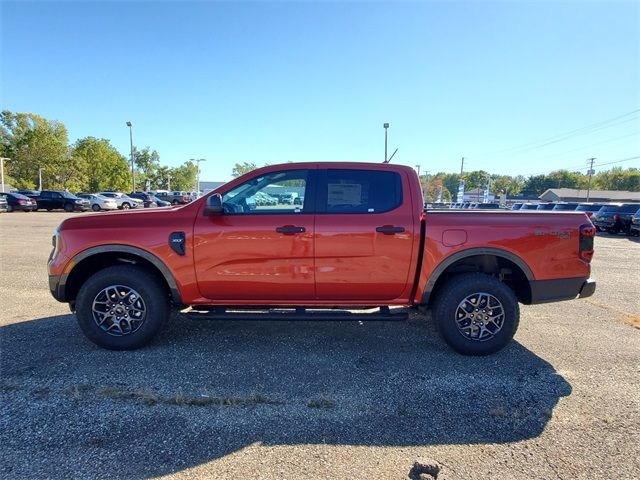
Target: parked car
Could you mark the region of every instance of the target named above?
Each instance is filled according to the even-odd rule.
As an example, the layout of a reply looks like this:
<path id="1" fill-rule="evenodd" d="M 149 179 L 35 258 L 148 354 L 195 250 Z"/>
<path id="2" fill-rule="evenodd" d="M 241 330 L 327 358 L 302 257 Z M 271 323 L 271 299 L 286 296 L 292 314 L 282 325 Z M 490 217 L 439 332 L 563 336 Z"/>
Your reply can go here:
<path id="1" fill-rule="evenodd" d="M 141 207 L 144 205 L 142 200 L 132 198 L 125 194 L 121 192 L 99 192 L 99 194 L 105 197 L 110 198 L 115 200 L 119 209 L 127 210 L 129 209 Z"/>
<path id="2" fill-rule="evenodd" d="M 179 191 L 169 192 L 157 191 L 155 194 L 156 197 L 173 205 L 182 205 L 191 202 L 191 195 L 187 192 Z"/>
<path id="3" fill-rule="evenodd" d="M 295 192 L 289 192 L 282 194 L 280 197 L 280 203 L 286 205 L 293 205 L 295 201 L 295 198 L 299 195 Z"/>
<path id="4" fill-rule="evenodd" d="M 629 233 L 630 236 L 640 236 L 640 210 L 637 211 L 632 218 Z"/>
<path id="5" fill-rule="evenodd" d="M 0 197 L 4 198 L 7 203 L 7 211 L 22 211 L 29 212 L 37 210 L 37 202 L 36 200 L 21 194 L 13 192 L 0 192 Z"/>
<path id="6" fill-rule="evenodd" d="M 474 209 L 484 209 L 482 210 L 489 209 L 493 209 L 497 210 L 501 208 L 500 204 L 496 203 L 479 203 L 475 205 Z"/>
<path id="7" fill-rule="evenodd" d="M 155 200 L 154 201 L 154 196 L 144 192 L 133 192 L 128 194 L 129 197 L 140 200 L 144 203 L 143 204 L 144 208 L 152 208 L 158 206 Z"/>
<path id="8" fill-rule="evenodd" d="M 90 204 L 88 200 L 80 198 L 66 191 L 42 190 L 38 196 L 32 198 L 35 198 L 37 203 L 37 209 L 45 209 L 49 211 L 56 209 L 63 209 L 67 212 L 80 211 L 86 211 L 90 209 Z"/>
<path id="9" fill-rule="evenodd" d="M 560 203 L 556 203 L 552 209 L 552 211 L 575 211 L 579 204 L 576 202 L 558 202 Z"/>
<path id="10" fill-rule="evenodd" d="M 18 189 L 20 190 L 14 190 L 9 193 L 18 193 L 22 195 L 27 196 L 31 198 L 33 197 L 37 197 L 40 193 L 40 191 L 38 190 Z"/>
<path id="11" fill-rule="evenodd" d="M 0 195 L 0 212 L 3 213 L 8 211 L 8 203 L 6 197 Z"/>
<path id="12" fill-rule="evenodd" d="M 625 204 L 614 204 L 603 206 L 591 219 L 598 231 L 605 231 L 612 234 L 616 234 L 622 232 L 629 234 L 631 224 L 631 220 L 634 215 L 640 208 L 640 204 L 634 203 L 629 203 Z"/>
<path id="13" fill-rule="evenodd" d="M 590 218 L 604 206 L 606 206 L 604 204 L 584 203 L 580 203 L 576 209 L 576 211 L 580 211 L 583 212 Z"/>
<path id="14" fill-rule="evenodd" d="M 134 215 L 95 215 L 66 219 L 55 232 L 53 253 L 48 263 L 49 287 L 56 300 L 69 303 L 84 334 L 97 345 L 116 350 L 136 349 L 148 343 L 171 317 L 172 308 L 197 307 L 184 315 L 194 319 L 245 318 L 253 314 L 245 308 L 259 304 L 264 310 L 256 313 L 263 319 L 368 320 L 405 320 L 409 313 L 388 308 L 418 306 L 429 309 L 442 337 L 457 352 L 481 356 L 500 350 L 512 340 L 519 323 L 520 304 L 535 304 L 592 296 L 597 285 L 589 276 L 595 230 L 584 214 L 566 213 L 539 215 L 486 211 L 481 222 L 474 216 L 440 210 L 424 212 L 421 181 L 412 167 L 394 164 L 328 163 L 271 165 L 242 175 L 208 195 L 180 208 L 146 210 Z M 246 199 L 280 181 L 306 182 L 310 178 L 319 185 L 305 192 L 306 202 L 302 208 L 266 208 L 258 215 L 248 207 Z M 379 312 L 348 312 L 352 306 L 379 307 Z M 329 192 L 328 184 L 349 187 Z"/>
<path id="15" fill-rule="evenodd" d="M 159 199 L 157 196 L 153 195 L 151 195 L 151 197 L 158 207 L 167 207 L 172 205 L 170 202 Z"/>
<path id="16" fill-rule="evenodd" d="M 549 211 L 554 209 L 555 205 L 554 203 L 540 203 L 539 205 L 538 203 L 536 210 L 545 211 Z"/>
<path id="17" fill-rule="evenodd" d="M 526 203 L 521 206 L 520 210 L 537 210 L 539 204 L 531 203 Z"/>
<path id="18" fill-rule="evenodd" d="M 80 198 L 83 198 L 89 201 L 93 211 L 108 210 L 114 210 L 118 209 L 118 206 L 116 200 L 112 198 L 109 198 L 99 194 L 83 193 L 79 193 L 76 195 Z"/>

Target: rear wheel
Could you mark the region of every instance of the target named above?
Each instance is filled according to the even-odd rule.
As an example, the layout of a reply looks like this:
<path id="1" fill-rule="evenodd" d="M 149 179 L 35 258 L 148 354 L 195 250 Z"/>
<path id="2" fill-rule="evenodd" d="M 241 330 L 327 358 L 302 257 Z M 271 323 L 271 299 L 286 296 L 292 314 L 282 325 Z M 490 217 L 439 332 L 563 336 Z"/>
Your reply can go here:
<path id="1" fill-rule="evenodd" d="M 69 212 L 69 213 L 74 211 L 74 206 L 72 204 L 68 203 L 67 202 L 64 206 L 64 208 L 65 212 Z"/>
<path id="2" fill-rule="evenodd" d="M 126 265 L 120 265 L 107 268 L 98 272 L 88 279 L 81 287 L 76 300 L 76 317 L 81 330 L 92 342 L 104 348 L 116 350 L 129 350 L 138 348 L 148 343 L 158 332 L 169 316 L 170 308 L 167 292 L 160 280 L 142 268 Z"/>
<path id="3" fill-rule="evenodd" d="M 8 204 L 7 207 L 7 212 L 12 212 L 13 210 L 13 206 Z"/>
<path id="4" fill-rule="evenodd" d="M 100 206 L 97 204 L 93 204 L 91 208 L 92 208 L 92 210 L 96 212 L 101 210 Z"/>
<path id="5" fill-rule="evenodd" d="M 436 299 L 433 311 L 434 318 L 443 339 L 457 352 L 468 355 L 487 355 L 502 349 L 515 335 L 519 322 L 519 306 L 515 294 L 508 286 L 491 276 L 478 273 L 455 276 L 442 286 Z"/>
<path id="6" fill-rule="evenodd" d="M 130 204 L 126 202 L 123 202 L 121 208 L 127 210 L 125 209 L 130 209 Z"/>

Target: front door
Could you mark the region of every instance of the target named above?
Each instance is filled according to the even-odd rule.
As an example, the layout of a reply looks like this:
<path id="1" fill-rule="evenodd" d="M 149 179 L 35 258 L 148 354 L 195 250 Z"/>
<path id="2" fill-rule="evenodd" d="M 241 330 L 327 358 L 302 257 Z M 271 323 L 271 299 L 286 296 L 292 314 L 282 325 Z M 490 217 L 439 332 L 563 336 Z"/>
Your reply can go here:
<path id="1" fill-rule="evenodd" d="M 380 170 L 334 169 L 319 170 L 318 204 L 316 218 L 316 295 L 319 300 L 358 300 L 387 301 L 401 297 L 411 285 L 409 278 L 414 238 L 420 232 L 414 232 L 414 214 L 408 193 L 403 200 L 403 192 L 409 192 L 408 180 L 399 173 L 387 171 L 382 166 Z"/>
<path id="2" fill-rule="evenodd" d="M 223 194 L 224 214 L 215 216 L 198 215 L 194 229 L 194 254 L 196 274 L 200 291 L 204 298 L 224 301 L 251 300 L 258 306 L 261 300 L 267 302 L 275 300 L 313 300 L 315 293 L 313 262 L 314 258 L 314 185 L 315 170 L 298 169 L 276 171 L 258 175 L 236 186 Z"/>

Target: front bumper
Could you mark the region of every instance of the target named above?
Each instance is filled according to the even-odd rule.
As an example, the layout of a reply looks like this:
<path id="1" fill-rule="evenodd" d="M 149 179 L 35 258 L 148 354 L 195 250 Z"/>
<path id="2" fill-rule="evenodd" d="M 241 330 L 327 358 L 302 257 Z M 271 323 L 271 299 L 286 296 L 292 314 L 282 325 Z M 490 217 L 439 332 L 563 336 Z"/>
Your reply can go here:
<path id="1" fill-rule="evenodd" d="M 65 289 L 65 282 L 63 281 L 61 276 L 57 275 L 49 275 L 49 288 L 52 295 L 57 301 L 62 302 L 66 302 Z"/>

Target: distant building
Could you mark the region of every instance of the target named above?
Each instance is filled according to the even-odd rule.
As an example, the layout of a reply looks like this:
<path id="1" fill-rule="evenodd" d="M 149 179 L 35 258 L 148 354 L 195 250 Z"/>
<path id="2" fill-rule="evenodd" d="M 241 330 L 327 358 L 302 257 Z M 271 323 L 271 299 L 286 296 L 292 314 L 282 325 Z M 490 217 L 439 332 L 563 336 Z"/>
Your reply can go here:
<path id="1" fill-rule="evenodd" d="M 205 181 L 201 181 L 200 184 L 200 188 L 204 195 L 205 194 L 214 190 L 228 182 L 217 182 Z"/>
<path id="2" fill-rule="evenodd" d="M 556 188 L 546 190 L 539 198 L 541 201 L 550 202 L 564 201 L 569 202 L 587 202 L 587 190 L 582 189 Z M 589 202 L 640 202 L 640 192 L 599 190 L 591 190 L 589 194 Z"/>

